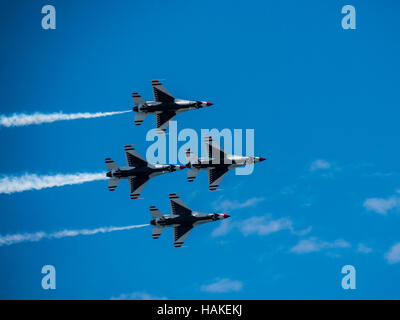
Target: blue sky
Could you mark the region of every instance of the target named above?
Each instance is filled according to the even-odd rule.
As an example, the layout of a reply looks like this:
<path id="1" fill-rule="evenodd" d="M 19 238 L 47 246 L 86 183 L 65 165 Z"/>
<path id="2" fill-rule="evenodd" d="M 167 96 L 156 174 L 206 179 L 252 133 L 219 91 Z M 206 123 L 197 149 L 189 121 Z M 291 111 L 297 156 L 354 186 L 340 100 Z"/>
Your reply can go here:
<path id="1" fill-rule="evenodd" d="M 145 186 L 142 200 L 131 202 L 125 180 L 114 193 L 107 192 L 106 181 L 10 194 L 0 194 L 0 235 L 84 229 L 149 223 L 149 205 L 154 205 L 167 214 L 169 210 L 168 192 L 178 192 L 191 208 L 206 212 L 225 210 L 233 216 L 225 223 L 207 224 L 194 230 L 186 242 L 187 248 L 174 249 L 170 229 L 158 241 L 152 240 L 150 227 L 103 234 L 23 243 L 0 247 L 0 299 L 108 299 L 115 298 L 226 299 L 399 299 L 400 264 L 399 227 L 400 197 L 399 108 L 398 79 L 400 64 L 398 5 L 396 1 L 351 1 L 357 12 L 357 30 L 343 30 L 341 9 L 348 1 L 201 1 L 110 1 L 50 2 L 57 9 L 57 29 L 44 31 L 41 27 L 41 8 L 48 2 L 26 1 L 2 2 L 0 11 L 1 63 L 0 84 L 1 114 L 63 111 L 67 113 L 127 110 L 132 107 L 131 92 L 138 92 L 148 99 L 152 97 L 150 79 L 165 79 L 164 84 L 176 97 L 211 101 L 216 104 L 209 109 L 190 112 L 177 117 L 179 128 L 255 129 L 255 154 L 268 157 L 268 161 L 258 164 L 251 176 L 226 175 L 220 192 L 209 192 L 204 171 L 191 185 L 186 180 L 186 171 L 158 177 Z M 0 176 L 104 171 L 104 157 L 112 157 L 119 165 L 125 162 L 123 144 L 133 144 L 143 155 L 150 143 L 145 141 L 147 131 L 155 126 L 153 117 L 149 117 L 140 128 L 133 125 L 133 113 L 104 118 L 69 121 L 15 128 L 0 128 Z M 47 264 L 54 265 L 57 273 L 57 289 L 49 292 L 41 288 L 41 267 Z M 350 264 L 357 270 L 357 290 L 342 290 L 341 267 Z"/>

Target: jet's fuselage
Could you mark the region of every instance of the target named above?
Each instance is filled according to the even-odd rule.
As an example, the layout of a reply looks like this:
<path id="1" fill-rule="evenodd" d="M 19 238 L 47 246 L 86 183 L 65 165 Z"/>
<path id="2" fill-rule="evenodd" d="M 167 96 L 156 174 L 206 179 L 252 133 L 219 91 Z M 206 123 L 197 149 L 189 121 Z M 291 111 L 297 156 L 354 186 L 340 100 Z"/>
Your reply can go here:
<path id="1" fill-rule="evenodd" d="M 230 216 L 225 214 L 209 213 L 194 213 L 193 214 L 183 215 L 172 215 L 164 216 L 161 218 L 154 219 L 149 222 L 153 225 L 156 225 L 168 227 L 171 227 L 179 225 L 197 225 L 205 223 L 224 219 Z"/>
<path id="2" fill-rule="evenodd" d="M 149 177 L 169 172 L 177 171 L 176 166 L 166 165 L 158 165 L 157 167 L 153 168 L 147 166 L 135 167 L 126 167 L 120 168 L 114 171 L 110 171 L 106 176 L 119 178 L 121 179 L 133 177 Z"/>
<path id="3" fill-rule="evenodd" d="M 218 163 L 220 164 L 214 163 L 211 162 L 213 161 L 201 161 L 203 162 L 195 163 L 191 163 L 186 166 L 190 168 L 195 168 L 200 170 L 204 170 L 214 168 L 229 168 L 232 164 Z"/>
<path id="4" fill-rule="evenodd" d="M 189 163 L 186 166 L 189 168 L 195 168 L 200 170 L 204 170 L 218 168 L 224 168 L 231 169 L 246 165 L 251 164 L 265 160 L 264 158 L 254 157 L 247 157 L 231 156 L 225 159 L 208 159 L 200 158 L 197 162 Z"/>
<path id="5" fill-rule="evenodd" d="M 146 103 L 134 107 L 133 110 L 137 112 L 151 113 L 162 112 L 172 112 L 176 113 L 180 111 L 185 111 L 203 108 L 212 104 L 208 102 L 197 101 L 185 100 L 175 99 L 174 101 L 168 102 L 146 101 Z"/>

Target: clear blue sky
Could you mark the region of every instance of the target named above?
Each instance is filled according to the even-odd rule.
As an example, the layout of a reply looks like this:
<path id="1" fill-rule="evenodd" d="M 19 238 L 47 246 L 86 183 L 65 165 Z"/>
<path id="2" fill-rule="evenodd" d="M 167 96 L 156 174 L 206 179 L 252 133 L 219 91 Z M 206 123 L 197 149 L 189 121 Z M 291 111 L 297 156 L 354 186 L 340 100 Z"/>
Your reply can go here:
<path id="1" fill-rule="evenodd" d="M 225 208 L 232 216 L 227 225 L 209 224 L 195 229 L 186 242 L 187 248 L 174 249 L 170 229 L 157 241 L 152 239 L 150 228 L 13 245 L 0 247 L 0 299 L 109 299 L 113 297 L 187 299 L 218 299 L 399 298 L 400 264 L 399 231 L 400 213 L 399 92 L 400 58 L 398 1 L 350 1 L 357 11 L 357 30 L 341 29 L 341 9 L 348 1 L 204 1 L 47 1 L 2 1 L 0 13 L 1 114 L 63 111 L 67 113 L 125 110 L 132 107 L 131 92 L 139 92 L 147 99 L 152 98 L 150 79 L 165 79 L 164 84 L 176 97 L 212 101 L 212 108 L 182 114 L 177 118 L 179 128 L 243 128 L 255 128 L 255 153 L 270 159 L 257 165 L 252 176 L 236 176 L 230 172 L 221 185 L 224 191 L 209 193 L 204 171 L 191 185 L 186 180 L 186 171 L 156 178 L 145 187 L 142 200 L 131 202 L 125 180 L 114 193 L 108 192 L 105 181 L 0 196 L 0 234 L 120 226 L 149 223 L 149 205 L 155 205 L 165 213 L 169 212 L 168 192 L 178 192 L 190 207 L 205 212 Z M 155 124 L 152 116 L 140 127 L 134 127 L 132 113 L 107 118 L 71 121 L 17 128 L 0 128 L 0 175 L 99 172 L 104 170 L 104 158 L 109 156 L 122 165 L 125 160 L 122 145 L 133 144 L 143 155 L 148 145 L 144 136 Z M 55 265 L 57 272 L 57 290 L 47 292 L 41 288 L 41 267 L 46 264 Z M 57 30 L 41 30 L 41 6 L 50 3 L 57 9 Z M 357 290 L 341 289 L 341 267 L 350 264 L 357 270 Z"/>

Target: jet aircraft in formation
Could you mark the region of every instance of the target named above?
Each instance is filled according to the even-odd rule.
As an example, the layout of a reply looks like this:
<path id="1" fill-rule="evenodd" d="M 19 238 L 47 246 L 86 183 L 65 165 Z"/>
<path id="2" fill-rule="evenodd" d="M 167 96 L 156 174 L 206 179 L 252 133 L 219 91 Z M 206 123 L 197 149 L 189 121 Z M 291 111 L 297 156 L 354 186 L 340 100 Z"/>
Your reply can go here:
<path id="1" fill-rule="evenodd" d="M 264 157 L 242 156 L 225 153 L 209 135 L 205 139 L 206 158 L 199 158 L 190 149 L 186 150 L 186 158 L 188 162 L 185 166 L 181 165 L 154 164 L 148 162 L 130 145 L 125 146 L 127 166 L 121 168 L 110 158 L 106 158 L 105 163 L 108 170 L 106 176 L 110 178 L 108 182 L 108 189 L 114 192 L 121 179 L 128 179 L 130 187 L 130 199 L 137 199 L 150 179 L 156 176 L 188 168 L 188 181 L 192 182 L 201 170 L 207 170 L 209 179 L 209 191 L 216 190 L 224 177 L 229 170 L 242 166 L 253 164 L 266 160 Z M 192 210 L 174 193 L 169 193 L 171 214 L 165 216 L 154 206 L 150 207 L 150 213 L 153 219 L 149 222 L 153 225 L 152 236 L 157 240 L 166 227 L 172 227 L 174 236 L 174 247 L 181 247 L 189 234 L 194 227 L 204 223 L 227 219 L 230 215 L 222 213 L 202 213 Z M 147 115 L 154 113 L 156 118 L 156 126 L 159 132 L 165 132 L 170 122 L 176 115 L 185 111 L 198 109 L 214 105 L 206 101 L 197 101 L 177 99 L 172 96 L 158 80 L 152 80 L 154 101 L 146 101 L 137 93 L 132 94 L 135 105 L 132 110 L 135 111 L 135 125 L 141 125 Z"/>
<path id="2" fill-rule="evenodd" d="M 148 114 L 155 114 L 156 120 L 156 127 L 160 132 L 164 132 L 168 127 L 170 121 L 178 114 L 186 111 L 198 109 L 213 105 L 213 103 L 205 101 L 198 101 L 178 99 L 173 97 L 158 80 L 152 80 L 152 84 L 154 101 L 146 101 L 137 93 L 132 93 L 133 100 L 136 106 L 132 107 L 135 112 L 135 124 L 140 126 Z"/>
<path id="3" fill-rule="evenodd" d="M 189 149 L 186 150 L 186 159 L 190 162 L 185 166 L 189 168 L 187 178 L 189 182 L 192 182 L 196 177 L 200 170 L 208 170 L 209 186 L 209 190 L 214 191 L 217 189 L 222 180 L 229 170 L 242 166 L 259 162 L 266 160 L 265 158 L 261 157 L 242 156 L 227 154 L 216 144 L 210 136 L 206 136 L 205 139 L 206 152 L 207 158 L 199 158 Z"/>
<path id="4" fill-rule="evenodd" d="M 173 227 L 174 243 L 174 247 L 181 247 L 193 228 L 202 224 L 219 220 L 223 220 L 230 217 L 230 215 L 222 213 L 202 213 L 192 210 L 174 193 L 170 193 L 169 196 L 170 202 L 171 214 L 167 215 L 163 215 L 155 206 L 150 206 L 150 213 L 153 219 L 151 220 L 150 224 L 154 226 L 152 232 L 153 239 L 158 239 L 166 227 Z"/>
<path id="5" fill-rule="evenodd" d="M 184 165 L 173 165 L 153 164 L 148 162 L 140 156 L 140 154 L 130 145 L 126 145 L 125 150 L 127 166 L 123 167 L 119 167 L 111 158 L 105 158 L 106 167 L 109 171 L 106 175 L 110 178 L 108 181 L 108 187 L 110 191 L 114 191 L 121 179 L 128 179 L 130 187 L 130 195 L 131 199 L 137 199 L 147 183 L 151 178 L 167 173 L 169 173 L 186 168 Z"/>

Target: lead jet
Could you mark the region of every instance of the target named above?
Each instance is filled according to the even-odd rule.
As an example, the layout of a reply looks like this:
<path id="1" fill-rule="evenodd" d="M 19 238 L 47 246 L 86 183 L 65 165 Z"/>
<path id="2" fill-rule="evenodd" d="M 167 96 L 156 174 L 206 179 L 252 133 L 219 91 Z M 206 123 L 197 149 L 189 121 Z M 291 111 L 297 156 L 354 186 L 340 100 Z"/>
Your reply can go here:
<path id="1" fill-rule="evenodd" d="M 126 145 L 125 148 L 127 167 L 119 167 L 110 157 L 105 159 L 106 168 L 110 171 L 105 175 L 110 178 L 108 181 L 108 188 L 110 191 L 114 191 L 121 179 L 128 179 L 130 188 L 130 199 L 137 199 L 148 181 L 152 178 L 156 176 L 186 168 L 182 165 L 171 165 L 155 164 L 149 163 L 141 157 L 141 155 L 130 145 Z"/>
<path id="2" fill-rule="evenodd" d="M 173 97 L 158 80 L 152 80 L 152 84 L 154 101 L 145 101 L 138 93 L 134 93 L 131 95 L 136 106 L 132 107 L 135 112 L 135 124 L 140 126 L 148 114 L 155 114 L 156 120 L 156 127 L 161 134 L 168 128 L 169 122 L 174 118 L 176 114 L 191 110 L 199 109 L 213 105 L 214 104 L 206 101 L 197 101 L 178 99 Z"/>
<path id="3" fill-rule="evenodd" d="M 257 163 L 266 160 L 266 158 L 261 157 L 243 156 L 233 155 L 225 153 L 213 140 L 210 136 L 206 136 L 205 139 L 206 158 L 199 158 L 189 149 L 186 150 L 186 159 L 190 162 L 185 166 L 189 169 L 187 178 L 189 182 L 193 182 L 200 170 L 208 170 L 209 186 L 209 190 L 214 191 L 217 189 L 222 180 L 229 170 L 245 165 Z"/>
<path id="4" fill-rule="evenodd" d="M 208 222 L 212 222 L 230 217 L 230 215 L 221 213 L 202 213 L 191 210 L 174 192 L 169 194 L 171 214 L 167 215 L 163 215 L 155 206 L 150 206 L 150 213 L 153 219 L 149 223 L 154 226 L 152 232 L 152 237 L 157 240 L 166 227 L 173 227 L 174 241 L 174 247 L 181 247 L 191 231 L 194 227 Z"/>

